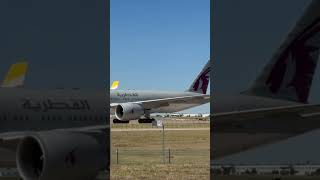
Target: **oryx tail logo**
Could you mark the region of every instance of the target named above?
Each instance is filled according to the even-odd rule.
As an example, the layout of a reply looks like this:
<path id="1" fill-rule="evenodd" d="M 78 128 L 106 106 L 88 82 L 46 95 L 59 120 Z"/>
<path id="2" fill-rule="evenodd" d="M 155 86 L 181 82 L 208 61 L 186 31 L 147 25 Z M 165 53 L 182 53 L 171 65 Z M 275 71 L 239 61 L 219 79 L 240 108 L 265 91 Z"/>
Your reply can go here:
<path id="1" fill-rule="evenodd" d="M 205 69 L 204 70 L 197 78 L 193 85 L 193 87 L 192 87 L 194 92 L 199 92 L 201 89 L 201 93 L 206 94 L 210 76 L 209 75 L 210 71 L 210 67 L 209 67 Z"/>
<path id="2" fill-rule="evenodd" d="M 297 97 L 295 98 L 301 102 L 306 103 L 309 95 L 310 87 L 312 83 L 313 74 L 314 74 L 318 58 L 320 45 L 320 19 L 316 19 L 316 20 L 294 39 L 286 49 L 284 49 L 277 60 L 273 66 L 269 75 L 265 83 L 274 95 L 280 91 L 287 92 L 293 90 Z"/>

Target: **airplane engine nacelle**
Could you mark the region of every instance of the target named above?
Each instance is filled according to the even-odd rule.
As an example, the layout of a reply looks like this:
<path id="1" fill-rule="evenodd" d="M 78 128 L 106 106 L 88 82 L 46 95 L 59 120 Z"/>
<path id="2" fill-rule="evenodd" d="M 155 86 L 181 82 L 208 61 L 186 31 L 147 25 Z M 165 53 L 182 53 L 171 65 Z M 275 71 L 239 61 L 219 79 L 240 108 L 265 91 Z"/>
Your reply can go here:
<path id="1" fill-rule="evenodd" d="M 72 132 L 52 131 L 42 132 L 25 137 L 18 145 L 16 160 L 19 174 L 25 180 L 81 180 L 94 179 L 100 171 L 108 168 L 109 159 L 108 161 L 106 144 L 107 140 L 105 136 L 101 138 L 105 140 L 98 139 L 90 135 Z"/>
<path id="2" fill-rule="evenodd" d="M 116 118 L 122 121 L 127 121 L 137 119 L 141 117 L 144 113 L 144 109 L 142 105 L 141 104 L 131 103 L 123 103 L 118 105 L 115 110 L 115 114 Z"/>

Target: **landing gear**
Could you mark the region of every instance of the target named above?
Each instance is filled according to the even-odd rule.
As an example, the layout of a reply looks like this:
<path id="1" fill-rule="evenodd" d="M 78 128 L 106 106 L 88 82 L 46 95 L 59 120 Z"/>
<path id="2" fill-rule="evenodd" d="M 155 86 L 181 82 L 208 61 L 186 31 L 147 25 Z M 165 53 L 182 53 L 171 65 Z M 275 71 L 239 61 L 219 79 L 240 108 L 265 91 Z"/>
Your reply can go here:
<path id="1" fill-rule="evenodd" d="M 144 119 L 139 119 L 138 122 L 141 123 L 151 123 L 156 120 L 153 118 L 142 118 Z"/>
<path id="2" fill-rule="evenodd" d="M 144 118 L 142 118 L 138 119 L 138 122 L 141 123 L 152 123 L 157 120 L 155 120 L 155 119 L 150 117 L 150 109 L 146 109 L 148 110 L 145 110 Z"/>
<path id="3" fill-rule="evenodd" d="M 117 119 L 113 119 L 113 123 L 116 124 L 121 124 L 119 123 L 124 124 L 128 124 L 130 122 L 128 121 L 122 121 Z"/>

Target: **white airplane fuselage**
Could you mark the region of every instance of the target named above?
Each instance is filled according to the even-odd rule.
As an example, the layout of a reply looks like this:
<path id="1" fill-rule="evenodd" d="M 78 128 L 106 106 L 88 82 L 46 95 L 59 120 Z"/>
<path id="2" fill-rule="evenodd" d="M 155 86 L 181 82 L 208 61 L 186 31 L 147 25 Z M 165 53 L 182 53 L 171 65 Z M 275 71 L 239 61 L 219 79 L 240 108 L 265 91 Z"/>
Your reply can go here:
<path id="1" fill-rule="evenodd" d="M 157 100 L 158 99 L 172 98 L 190 96 L 197 96 L 201 95 L 199 93 L 189 92 L 185 92 L 165 91 L 161 91 L 141 90 L 111 90 L 110 93 L 110 100 L 111 104 L 114 103 L 128 103 L 132 102 L 139 103 L 139 101 Z M 204 101 L 192 102 L 188 102 L 165 106 L 158 108 L 153 109 L 149 112 L 154 113 L 169 113 L 181 111 L 187 109 L 201 105 L 209 102 L 211 100 L 207 99 Z M 110 114 L 114 114 L 114 113 L 111 108 Z"/>
<path id="2" fill-rule="evenodd" d="M 71 128 L 100 125 L 105 125 L 109 118 L 105 109 L 108 105 L 107 100 L 107 94 L 103 91 L 94 91 L 94 92 L 78 90 L 35 90 L 19 88 L 0 88 L 0 132 L 23 131 L 34 131 L 67 128 Z"/>

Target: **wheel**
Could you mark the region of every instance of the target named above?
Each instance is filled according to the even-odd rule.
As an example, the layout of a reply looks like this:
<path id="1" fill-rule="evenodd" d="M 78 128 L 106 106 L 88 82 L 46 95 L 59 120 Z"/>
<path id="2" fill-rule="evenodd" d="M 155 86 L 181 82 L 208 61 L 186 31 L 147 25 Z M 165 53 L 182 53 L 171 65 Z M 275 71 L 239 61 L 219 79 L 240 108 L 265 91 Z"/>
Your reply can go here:
<path id="1" fill-rule="evenodd" d="M 116 124 L 120 124 L 121 123 L 122 124 L 126 124 L 130 122 L 128 121 L 122 121 L 117 119 L 113 119 L 113 123 Z"/>
<path id="2" fill-rule="evenodd" d="M 156 120 L 152 118 L 153 119 L 139 119 L 138 122 L 141 123 L 151 123 Z"/>

